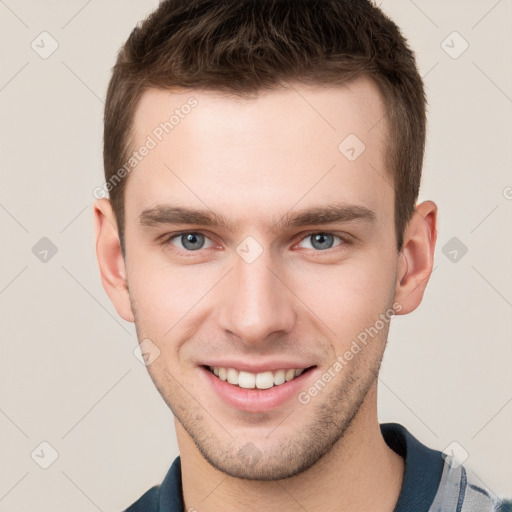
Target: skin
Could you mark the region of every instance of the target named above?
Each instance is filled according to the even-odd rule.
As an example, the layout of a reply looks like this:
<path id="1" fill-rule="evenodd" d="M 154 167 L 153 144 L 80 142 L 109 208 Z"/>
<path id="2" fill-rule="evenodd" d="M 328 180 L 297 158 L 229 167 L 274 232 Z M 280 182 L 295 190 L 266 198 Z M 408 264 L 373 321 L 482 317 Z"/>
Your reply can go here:
<path id="1" fill-rule="evenodd" d="M 395 304 L 397 314 L 408 314 L 419 305 L 432 270 L 436 233 L 437 206 L 431 201 L 419 203 L 405 231 L 403 249 L 398 253 L 394 228 L 394 192 L 384 166 L 384 107 L 377 88 L 368 78 L 360 77 L 348 86 L 320 87 L 297 85 L 270 91 L 251 99 L 238 99 L 215 92 L 148 90 L 143 96 L 136 111 L 133 146 L 138 148 L 157 125 L 193 96 L 199 104 L 140 162 L 129 177 L 125 194 L 126 258 L 122 257 L 115 219 L 108 199 L 95 202 L 96 249 L 103 285 L 121 317 L 135 323 L 139 341 L 148 339 L 161 353 L 147 368 L 151 379 L 174 414 L 177 438 L 181 456 L 185 507 L 200 511 L 281 510 L 336 511 L 393 510 L 402 485 L 404 462 L 382 439 L 377 416 L 377 376 L 388 333 L 389 323 L 306 405 L 294 398 L 274 410 L 256 413 L 240 410 L 224 403 L 200 375 L 200 366 L 206 359 L 231 358 L 243 361 L 278 358 L 317 366 L 303 381 L 304 392 L 349 349 L 353 340 Z M 276 220 L 304 209 L 333 203 L 363 206 L 374 212 L 373 221 L 361 219 L 275 230 Z M 226 216 L 232 227 L 205 227 L 198 224 L 142 226 L 139 215 L 145 210 L 165 203 L 212 211 Z M 339 143 L 352 132 L 367 146 L 363 153 L 351 163 L 338 149 Z M 249 264 L 237 252 L 237 247 L 249 235 L 263 248 L 258 258 Z M 204 234 L 188 252 L 179 236 L 163 242 L 162 236 L 184 231 Z M 311 236 L 320 232 L 336 235 L 319 248 Z M 257 457 L 246 457 L 248 446 Z"/>

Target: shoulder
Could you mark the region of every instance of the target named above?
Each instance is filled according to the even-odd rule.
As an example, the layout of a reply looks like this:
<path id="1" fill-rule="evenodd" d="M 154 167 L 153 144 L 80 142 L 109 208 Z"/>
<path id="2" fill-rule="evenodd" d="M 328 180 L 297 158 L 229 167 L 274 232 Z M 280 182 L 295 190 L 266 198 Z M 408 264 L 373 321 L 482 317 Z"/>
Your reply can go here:
<path id="1" fill-rule="evenodd" d="M 389 447 L 405 459 L 405 471 L 403 484 L 397 505 L 394 512 L 407 512 L 411 510 L 427 510 L 430 512 L 512 512 L 512 502 L 501 499 L 495 494 L 468 468 L 459 463 L 454 456 L 427 447 L 417 439 L 403 426 L 395 423 L 381 424 L 382 434 Z"/>
<path id="2" fill-rule="evenodd" d="M 512 512 L 512 501 L 506 500 L 499 497 L 472 473 L 470 469 L 460 464 L 452 457 L 443 454 L 445 462 L 443 472 L 437 493 L 431 508 L 432 511 L 441 510 L 451 510 L 459 512 Z"/>

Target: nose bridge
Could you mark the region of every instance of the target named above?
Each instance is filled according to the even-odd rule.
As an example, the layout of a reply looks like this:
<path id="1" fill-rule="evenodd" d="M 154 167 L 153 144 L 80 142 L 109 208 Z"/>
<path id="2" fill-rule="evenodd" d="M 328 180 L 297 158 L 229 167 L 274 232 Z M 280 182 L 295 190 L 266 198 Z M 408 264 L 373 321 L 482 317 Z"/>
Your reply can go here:
<path id="1" fill-rule="evenodd" d="M 222 302 L 220 308 L 219 317 L 220 327 L 234 334 L 247 343 L 257 343 L 266 339 L 271 334 L 279 331 L 283 332 L 290 331 L 296 318 L 292 298 L 293 296 L 283 283 L 284 279 L 279 274 L 269 250 L 264 250 L 256 259 L 246 258 L 243 252 L 234 256 L 234 269 L 230 273 Z"/>

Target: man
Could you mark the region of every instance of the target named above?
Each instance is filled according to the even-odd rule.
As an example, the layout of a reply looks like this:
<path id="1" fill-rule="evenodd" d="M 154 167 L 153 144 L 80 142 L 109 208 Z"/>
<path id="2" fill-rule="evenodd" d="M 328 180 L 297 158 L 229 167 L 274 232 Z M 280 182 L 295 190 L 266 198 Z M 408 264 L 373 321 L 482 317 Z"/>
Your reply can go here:
<path id="1" fill-rule="evenodd" d="M 432 270 L 436 235 L 437 206 L 431 200 L 417 204 L 425 140 L 425 94 L 413 55 L 395 24 L 367 0 L 300 2 L 241 0 L 228 2 L 168 0 L 134 30 L 119 54 L 106 96 L 104 154 L 107 198 L 95 203 L 96 245 L 103 285 L 121 317 L 134 323 L 151 379 L 173 413 L 180 454 L 162 483 L 146 492 L 128 511 L 368 511 L 493 511 L 506 506 L 473 481 L 456 461 L 424 446 L 399 424 L 379 425 L 377 417 L 377 378 L 392 316 L 411 312 L 419 305 Z"/>

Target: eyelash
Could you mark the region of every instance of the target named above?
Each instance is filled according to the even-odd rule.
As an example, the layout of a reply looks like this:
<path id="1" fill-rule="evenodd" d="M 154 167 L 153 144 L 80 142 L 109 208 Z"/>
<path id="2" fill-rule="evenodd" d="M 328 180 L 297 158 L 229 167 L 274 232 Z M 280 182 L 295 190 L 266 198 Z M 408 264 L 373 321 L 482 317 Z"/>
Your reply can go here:
<path id="1" fill-rule="evenodd" d="M 337 248 L 347 245 L 351 245 L 353 242 L 352 238 L 345 234 L 343 235 L 327 231 L 312 231 L 301 235 L 302 236 L 296 245 L 312 235 L 317 234 L 331 235 L 340 240 L 339 244 L 328 249 L 320 250 L 311 249 L 314 253 L 321 254 L 325 253 L 329 254 Z M 161 238 L 160 244 L 163 246 L 168 245 L 172 245 L 170 242 L 174 239 L 186 234 L 199 234 L 204 236 L 205 238 L 210 239 L 207 234 L 201 231 L 183 231 L 179 232 L 168 233 Z M 183 250 L 173 246 L 177 253 L 181 255 L 191 256 L 204 250 L 205 249 L 199 249 L 195 251 L 187 250 Z"/>

